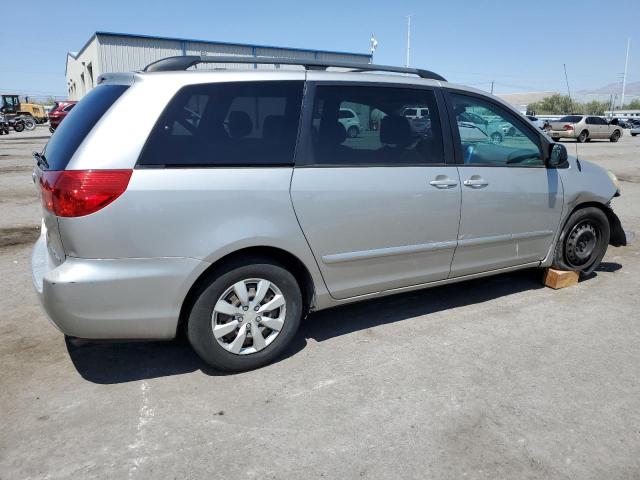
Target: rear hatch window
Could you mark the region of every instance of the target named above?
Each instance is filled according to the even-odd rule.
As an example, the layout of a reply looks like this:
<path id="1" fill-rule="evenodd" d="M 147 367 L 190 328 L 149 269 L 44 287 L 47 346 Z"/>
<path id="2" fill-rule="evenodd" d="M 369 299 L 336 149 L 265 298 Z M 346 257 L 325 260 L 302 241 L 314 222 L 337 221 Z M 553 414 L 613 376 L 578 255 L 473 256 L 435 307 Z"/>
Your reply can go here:
<path id="1" fill-rule="evenodd" d="M 582 117 L 583 116 L 578 116 L 572 115 L 574 116 L 566 116 L 559 119 L 558 122 L 564 122 L 573 123 L 577 123 L 581 121 Z"/>
<path id="2" fill-rule="evenodd" d="M 129 87 L 125 85 L 100 85 L 95 88 L 76 105 L 65 118 L 49 141 L 45 148 L 45 155 L 49 170 L 64 170 L 75 152 L 87 135 L 104 114 L 123 93 Z"/>

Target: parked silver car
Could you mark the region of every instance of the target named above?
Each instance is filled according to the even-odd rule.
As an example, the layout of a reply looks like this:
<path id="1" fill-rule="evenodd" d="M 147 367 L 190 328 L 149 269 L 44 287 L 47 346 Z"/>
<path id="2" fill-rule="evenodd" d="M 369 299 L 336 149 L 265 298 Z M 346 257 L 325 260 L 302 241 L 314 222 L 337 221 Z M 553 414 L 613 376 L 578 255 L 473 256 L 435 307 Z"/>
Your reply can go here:
<path id="1" fill-rule="evenodd" d="M 562 138 L 570 138 L 575 139 L 581 143 L 587 142 L 593 139 L 608 139 L 612 142 L 617 142 L 622 134 L 622 128 L 618 125 L 611 124 L 606 120 L 600 117 L 595 116 L 575 115 L 568 115 L 556 121 L 550 122 L 550 128 L 547 133 L 557 142 Z"/>
<path id="2" fill-rule="evenodd" d="M 506 103 L 483 92 L 449 83 L 433 72 L 372 65 L 336 65 L 353 72 L 331 72 L 329 64 L 310 60 L 305 70 L 182 71 L 198 62 L 267 63 L 268 59 L 184 56 L 162 60 L 137 73 L 104 75 L 55 132 L 43 152 L 36 154 L 35 176 L 43 203 L 43 231 L 32 252 L 33 284 L 51 321 L 67 335 L 92 339 L 171 339 L 183 328 L 197 353 L 214 368 L 236 371 L 259 367 L 277 358 L 294 338 L 301 320 L 308 312 L 381 296 L 521 269 L 552 266 L 593 273 L 609 245 L 624 246 L 628 240 L 609 202 L 620 193 L 615 177 L 596 165 L 567 157 L 567 152 Z M 346 105 L 360 112 L 380 112 L 380 125 L 348 138 L 339 116 Z M 465 113 L 488 116 L 487 123 L 506 124 L 516 132 L 497 144 L 474 124 L 458 123 Z M 405 114 L 406 105 L 422 105 L 429 114 L 429 128 L 417 135 Z M 366 73 L 362 70 L 389 71 L 386 75 Z"/>

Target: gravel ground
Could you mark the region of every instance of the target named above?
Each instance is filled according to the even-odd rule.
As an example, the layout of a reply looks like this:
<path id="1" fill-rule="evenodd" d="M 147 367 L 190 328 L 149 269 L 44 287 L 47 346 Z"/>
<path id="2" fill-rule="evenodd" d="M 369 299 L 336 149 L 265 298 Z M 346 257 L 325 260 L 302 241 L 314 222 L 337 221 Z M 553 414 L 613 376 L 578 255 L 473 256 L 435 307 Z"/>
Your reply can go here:
<path id="1" fill-rule="evenodd" d="M 610 249 L 600 270 L 577 286 L 557 291 L 541 287 L 539 271 L 525 271 L 386 298 L 313 314 L 304 322 L 296 342 L 280 362 L 253 372 L 223 376 L 211 371 L 181 342 L 99 343 L 67 340 L 48 323 L 31 288 L 29 254 L 40 216 L 31 179 L 30 151 L 40 149 L 48 134 L 41 127 L 32 132 L 0 138 L 0 292 L 0 360 L 3 366 L 0 384 L 0 479 L 117 478 L 457 478 L 538 478 L 623 479 L 640 478 L 640 303 L 640 246 Z M 619 143 L 593 142 L 579 146 L 581 157 L 604 165 L 623 178 L 623 195 L 613 203 L 626 228 L 640 232 L 640 138 L 624 137 Z"/>

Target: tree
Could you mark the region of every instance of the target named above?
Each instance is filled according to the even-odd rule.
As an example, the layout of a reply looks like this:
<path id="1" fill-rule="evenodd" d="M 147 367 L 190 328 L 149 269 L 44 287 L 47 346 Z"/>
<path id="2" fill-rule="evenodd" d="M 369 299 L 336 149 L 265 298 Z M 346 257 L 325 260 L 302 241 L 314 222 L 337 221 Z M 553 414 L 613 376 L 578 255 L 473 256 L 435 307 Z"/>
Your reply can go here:
<path id="1" fill-rule="evenodd" d="M 640 110 L 640 99 L 635 99 L 630 102 L 624 105 L 624 109 L 627 110 L 636 110 L 636 109 Z"/>
<path id="2" fill-rule="evenodd" d="M 609 109 L 609 105 L 608 102 L 601 102 L 594 100 L 585 104 L 584 103 L 583 113 L 590 115 L 594 115 L 603 116 L 605 115 L 605 111 Z"/>
<path id="3" fill-rule="evenodd" d="M 579 104 L 572 102 L 570 98 L 566 95 L 554 94 L 539 101 L 528 105 L 528 110 L 534 111 L 538 114 L 562 114 L 577 113 L 576 109 Z"/>

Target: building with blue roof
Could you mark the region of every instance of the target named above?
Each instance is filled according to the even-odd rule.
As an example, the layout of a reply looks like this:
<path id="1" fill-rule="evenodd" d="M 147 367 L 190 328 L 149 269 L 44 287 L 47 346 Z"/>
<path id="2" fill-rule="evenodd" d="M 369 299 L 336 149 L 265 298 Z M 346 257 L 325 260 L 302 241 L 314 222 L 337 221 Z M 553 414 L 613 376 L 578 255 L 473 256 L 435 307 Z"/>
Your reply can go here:
<path id="1" fill-rule="evenodd" d="M 180 55 L 197 55 L 244 56 L 283 58 L 292 59 L 314 59 L 328 61 L 339 61 L 357 63 L 370 63 L 372 55 L 357 53 L 296 48 L 179 38 L 106 32 L 99 31 L 94 33 L 78 52 L 68 52 L 66 62 L 66 85 L 70 100 L 79 100 L 94 87 L 97 79 L 102 73 L 142 70 L 147 64 L 166 57 Z M 223 65 L 217 67 L 231 67 L 235 69 L 252 68 L 278 68 L 278 65 L 263 65 L 243 64 Z"/>

